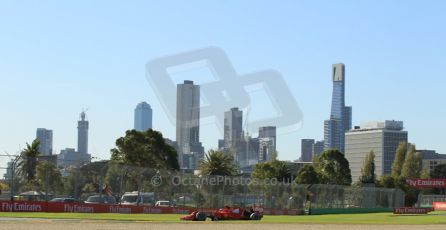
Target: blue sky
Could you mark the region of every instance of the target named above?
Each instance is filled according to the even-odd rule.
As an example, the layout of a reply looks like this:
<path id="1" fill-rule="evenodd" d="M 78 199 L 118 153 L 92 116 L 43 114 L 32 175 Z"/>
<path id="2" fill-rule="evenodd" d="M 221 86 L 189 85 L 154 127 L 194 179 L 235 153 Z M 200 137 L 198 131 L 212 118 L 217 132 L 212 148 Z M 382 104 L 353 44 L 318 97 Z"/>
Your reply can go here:
<path id="1" fill-rule="evenodd" d="M 87 113 L 90 121 L 90 152 L 98 158 L 107 159 L 116 139 L 133 126 L 133 110 L 137 103 L 144 100 L 151 104 L 154 111 L 154 127 L 173 140 L 175 136 L 175 129 L 167 120 L 159 101 L 145 77 L 145 64 L 150 60 L 169 54 L 187 51 L 209 46 L 216 46 L 224 49 L 239 73 L 248 73 L 264 69 L 274 69 L 281 72 L 300 107 L 304 117 L 301 129 L 279 135 L 278 142 L 279 158 L 292 161 L 300 156 L 300 138 L 323 138 L 323 120 L 329 117 L 332 86 L 330 76 L 332 63 L 344 62 L 346 66 L 346 102 L 353 107 L 353 125 L 366 121 L 391 119 L 403 120 L 411 141 L 421 149 L 433 149 L 446 154 L 446 145 L 443 139 L 446 124 L 443 120 L 446 114 L 445 104 L 446 48 L 445 1 L 225 1 L 108 1 L 0 1 L 0 8 L 0 127 L 0 151 L 14 153 L 34 138 L 36 128 L 43 127 L 54 130 L 54 147 L 57 152 L 66 147 L 77 147 L 76 121 L 82 108 L 90 108 Z M 201 128 L 201 139 L 207 148 L 216 147 L 219 134 L 211 125 Z M 4 166 L 7 158 L 0 158 L 0 167 Z"/>

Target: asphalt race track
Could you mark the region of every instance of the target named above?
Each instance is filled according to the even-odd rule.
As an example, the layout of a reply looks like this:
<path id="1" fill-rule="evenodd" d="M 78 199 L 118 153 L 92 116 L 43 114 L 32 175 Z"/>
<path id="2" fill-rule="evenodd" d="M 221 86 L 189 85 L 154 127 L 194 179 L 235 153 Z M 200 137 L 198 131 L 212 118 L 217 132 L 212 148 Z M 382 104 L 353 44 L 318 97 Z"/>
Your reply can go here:
<path id="1" fill-rule="evenodd" d="M 304 224 L 284 224 L 240 223 L 216 223 L 214 222 L 196 223 L 191 222 L 187 223 L 159 223 L 126 221 L 102 221 L 80 220 L 58 220 L 27 218 L 0 218 L 0 230 L 28 230 L 30 229 L 37 230 L 111 230 L 195 230 L 221 229 L 222 230 L 230 229 L 245 230 L 269 230 L 273 229 L 278 230 L 295 230 L 299 229 L 312 230 L 385 230 L 416 230 L 420 229 L 427 230 L 442 230 L 446 227 L 442 225 L 355 225 L 326 225 L 316 224 L 312 225 Z"/>

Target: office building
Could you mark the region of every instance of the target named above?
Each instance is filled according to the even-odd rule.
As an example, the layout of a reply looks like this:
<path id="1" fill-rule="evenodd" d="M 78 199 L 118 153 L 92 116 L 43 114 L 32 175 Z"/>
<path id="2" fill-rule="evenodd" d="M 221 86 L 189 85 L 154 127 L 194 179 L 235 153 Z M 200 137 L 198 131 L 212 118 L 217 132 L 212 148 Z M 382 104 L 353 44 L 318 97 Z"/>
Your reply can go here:
<path id="1" fill-rule="evenodd" d="M 272 139 L 272 145 L 273 143 L 272 149 L 275 153 L 277 149 L 277 144 L 276 127 L 274 126 L 266 126 L 264 127 L 259 127 L 259 138 L 267 138 Z"/>
<path id="2" fill-rule="evenodd" d="M 446 164 L 446 154 L 440 154 L 438 153 L 434 150 L 417 150 L 417 153 L 420 154 L 420 155 L 422 159 L 422 168 L 423 170 L 427 170 L 429 172 L 433 170 L 436 166 L 442 164 Z"/>
<path id="3" fill-rule="evenodd" d="M 446 154 L 440 154 L 438 153 L 434 150 L 416 150 L 416 153 L 420 154 L 423 160 L 426 159 L 446 159 Z"/>
<path id="4" fill-rule="evenodd" d="M 238 142 L 235 148 L 228 150 L 227 148 L 226 151 L 232 153 L 234 158 L 235 164 L 241 168 L 244 167 L 257 164 L 259 161 L 259 138 L 252 138 L 251 136 L 247 135 L 246 135 Z"/>
<path id="5" fill-rule="evenodd" d="M 444 159 L 423 159 L 422 162 L 422 170 L 425 170 L 429 172 L 433 171 L 435 167 L 442 164 L 446 164 L 446 158 L 442 158 Z"/>
<path id="6" fill-rule="evenodd" d="M 313 156 L 313 147 L 315 143 L 315 140 L 313 139 L 302 139 L 301 142 L 301 161 L 304 162 L 312 162 Z"/>
<path id="7" fill-rule="evenodd" d="M 178 156 L 180 167 L 183 169 L 190 169 L 190 154 L 200 156 L 204 154 L 204 150 L 199 140 L 200 107 L 200 86 L 194 85 L 193 81 L 186 80 L 183 84 L 178 84 L 177 87 L 176 133 L 176 140 L 178 147 Z M 195 154 L 196 151 L 200 151 L 203 150 L 203 153 Z M 183 156 L 188 153 L 187 157 Z M 199 160 L 198 158 L 193 161 Z"/>
<path id="8" fill-rule="evenodd" d="M 36 139 L 39 140 L 40 144 L 39 145 L 39 151 L 40 155 L 44 156 L 48 156 L 52 155 L 53 151 L 53 132 L 54 131 L 43 128 L 38 128 L 36 132 Z"/>
<path id="9" fill-rule="evenodd" d="M 241 111 L 237 108 L 231 108 L 230 110 L 224 113 L 224 139 L 225 147 L 228 148 L 236 148 L 237 144 L 243 139 L 243 130 L 242 126 L 243 112 Z"/>
<path id="10" fill-rule="evenodd" d="M 221 150 L 225 148 L 225 143 L 224 139 L 218 139 L 218 149 Z"/>
<path id="11" fill-rule="evenodd" d="M 276 157 L 276 152 L 274 148 L 275 144 L 274 143 L 274 139 L 270 138 L 259 138 L 259 152 L 258 161 L 260 162 L 264 162 L 271 161 Z"/>
<path id="12" fill-rule="evenodd" d="M 13 166 L 14 162 L 12 159 L 11 161 L 7 163 L 6 173 L 3 175 L 5 180 L 8 181 L 12 179 L 13 173 Z"/>
<path id="13" fill-rule="evenodd" d="M 190 152 L 186 153 L 183 154 L 182 161 L 182 169 L 190 169 L 194 170 L 198 168 L 200 160 L 203 159 L 204 155 L 204 147 L 203 147 L 200 142 L 199 144 L 195 144 L 191 145 Z"/>
<path id="14" fill-rule="evenodd" d="M 375 173 L 378 177 L 390 174 L 393 161 L 394 161 L 396 150 L 401 142 L 408 142 L 408 132 L 403 130 L 404 129 L 402 121 L 385 121 L 383 122 L 371 122 L 365 123 L 346 133 L 346 139 L 345 156 L 349 163 L 353 181 L 358 181 L 361 174 L 361 170 L 365 159 L 368 153 L 373 150 L 375 155 Z"/>
<path id="15" fill-rule="evenodd" d="M 317 156 L 320 156 L 321 154 L 324 150 L 324 141 L 317 141 L 313 144 L 312 149 L 312 156 L 313 158 Z"/>
<path id="16" fill-rule="evenodd" d="M 149 129 L 152 129 L 152 109 L 150 105 L 146 102 L 140 102 L 136 107 L 134 111 L 134 129 L 141 132 L 146 131 Z"/>
<path id="17" fill-rule="evenodd" d="M 345 65 L 341 63 L 332 65 L 333 92 L 332 97 L 331 110 L 330 119 L 324 122 L 324 139 L 325 149 L 336 149 L 344 153 L 345 143 L 345 133 L 351 129 L 352 124 L 352 107 L 345 107 Z"/>
<path id="18" fill-rule="evenodd" d="M 58 156 L 57 160 L 57 164 L 59 168 L 72 168 L 79 167 L 83 165 L 91 162 L 91 155 L 89 154 L 77 152 L 74 148 L 66 148 L 61 150 Z"/>

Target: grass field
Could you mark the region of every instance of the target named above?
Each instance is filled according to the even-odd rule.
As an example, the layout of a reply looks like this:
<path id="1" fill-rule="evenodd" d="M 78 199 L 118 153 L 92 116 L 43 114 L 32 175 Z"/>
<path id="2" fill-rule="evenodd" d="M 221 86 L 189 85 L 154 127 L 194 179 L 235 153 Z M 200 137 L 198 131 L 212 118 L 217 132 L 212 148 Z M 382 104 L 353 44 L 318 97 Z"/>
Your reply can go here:
<path id="1" fill-rule="evenodd" d="M 433 212 L 427 215 L 394 215 L 391 213 L 355 214 L 324 215 L 318 216 L 265 216 L 261 222 L 253 222 L 249 221 L 245 222 L 236 222 L 239 223 L 246 223 L 257 224 L 264 223 L 303 224 L 358 224 L 367 225 L 371 224 L 376 225 L 427 225 L 446 224 L 446 212 Z M 121 221 L 141 221 L 169 223 L 178 223 L 181 215 L 169 214 L 111 214 L 67 213 L 16 213 L 0 212 L 0 218 L 8 217 L 21 218 L 65 219 L 98 220 Z M 234 223 L 232 222 L 223 222 L 226 223 Z"/>

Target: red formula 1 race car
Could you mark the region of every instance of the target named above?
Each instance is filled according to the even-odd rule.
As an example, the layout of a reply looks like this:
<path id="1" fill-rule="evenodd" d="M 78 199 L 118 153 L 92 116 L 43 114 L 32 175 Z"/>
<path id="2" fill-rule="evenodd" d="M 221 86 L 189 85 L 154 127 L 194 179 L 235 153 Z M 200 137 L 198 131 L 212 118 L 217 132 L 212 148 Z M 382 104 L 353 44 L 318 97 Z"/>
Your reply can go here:
<path id="1" fill-rule="evenodd" d="M 208 218 L 213 221 L 226 220 L 253 220 L 257 221 L 263 219 L 263 215 L 260 211 L 255 211 L 252 209 L 248 210 L 243 208 L 235 208 L 225 207 L 214 212 L 206 214 L 205 212 L 195 211 L 188 215 L 181 218 L 181 220 L 188 221 L 204 221 Z"/>

